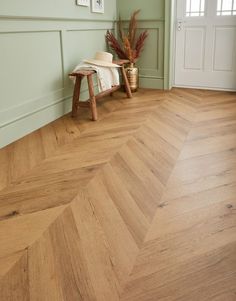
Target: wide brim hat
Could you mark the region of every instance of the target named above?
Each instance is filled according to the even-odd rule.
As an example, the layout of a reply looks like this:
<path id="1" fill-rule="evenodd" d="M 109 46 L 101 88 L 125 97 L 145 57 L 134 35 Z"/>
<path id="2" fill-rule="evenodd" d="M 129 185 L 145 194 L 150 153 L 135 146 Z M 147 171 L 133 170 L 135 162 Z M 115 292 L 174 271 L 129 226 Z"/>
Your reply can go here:
<path id="1" fill-rule="evenodd" d="M 112 64 L 113 59 L 113 55 L 111 53 L 105 52 L 98 52 L 94 55 L 96 56 L 92 59 L 85 59 L 84 62 L 87 63 L 98 66 L 105 67 L 120 67 L 120 66 L 113 63 Z"/>

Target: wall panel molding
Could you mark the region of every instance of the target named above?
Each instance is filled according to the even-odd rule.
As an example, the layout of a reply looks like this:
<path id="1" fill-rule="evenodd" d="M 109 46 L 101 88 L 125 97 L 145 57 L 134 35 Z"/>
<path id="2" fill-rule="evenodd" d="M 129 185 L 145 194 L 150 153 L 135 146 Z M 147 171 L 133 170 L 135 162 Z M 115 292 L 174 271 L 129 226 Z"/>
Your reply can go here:
<path id="1" fill-rule="evenodd" d="M 0 34 L 9 33 L 25 32 L 48 31 L 74 30 L 82 30 L 86 31 L 91 30 L 105 30 L 114 28 L 114 21 L 110 21 L 98 22 L 98 23 L 94 20 L 80 21 L 82 20 L 66 22 L 62 21 L 56 21 L 52 19 L 41 22 L 34 20 L 28 19 L 30 20 L 24 19 L 19 20 L 11 19 L 5 20 L 0 18 Z"/>
<path id="2" fill-rule="evenodd" d="M 59 100 L 54 104 L 44 108 L 40 110 L 38 110 L 33 113 L 32 112 L 22 118 L 17 119 L 13 122 L 7 124 L 6 126 L 0 127 L 0 148 L 1 148 L 22 137 L 53 121 L 62 116 L 70 111 L 71 107 L 71 97 L 64 97 L 63 99 Z"/>
<path id="3" fill-rule="evenodd" d="M 152 88 L 163 89 L 164 85 L 164 59 L 163 61 L 164 53 L 164 19 L 159 19 L 145 20 L 143 19 L 138 21 L 138 30 L 142 31 L 144 30 L 148 30 L 149 36 L 146 42 L 145 48 L 141 58 L 137 65 L 140 69 L 140 86 L 146 88 Z M 128 20 L 123 21 L 124 29 L 128 29 Z"/>
<path id="4" fill-rule="evenodd" d="M 26 97 L 21 99 L 17 98 L 17 93 L 13 98 L 14 91 L 0 96 L 1 100 L 11 97 L 11 101 L 5 104 L 0 102 L 0 147 L 4 146 L 69 112 L 71 108 L 71 102 L 73 89 L 73 85 L 70 79 L 68 79 L 68 74 L 79 61 L 92 54 L 97 50 L 97 44 L 96 39 L 103 38 L 107 29 L 114 30 L 114 20 L 103 20 L 52 18 L 5 16 L 0 16 L 0 38 L 7 42 L 4 52 L 9 60 L 6 65 L 12 66 L 11 60 L 12 46 L 9 52 L 7 47 L 13 44 L 16 39 L 19 43 L 22 37 L 21 50 L 24 46 L 25 40 L 29 35 L 29 42 L 32 37 L 34 41 L 55 33 L 57 36 L 52 43 L 56 42 L 56 44 L 42 45 L 43 48 L 54 47 L 57 52 L 58 61 L 56 70 L 59 70 L 59 74 L 55 74 L 55 80 L 60 79 L 60 87 L 54 89 L 53 85 L 48 93 L 35 94 L 30 98 Z M 22 58 L 22 50 L 14 53 L 15 60 L 19 55 L 19 61 L 24 60 L 30 77 L 33 83 L 35 73 L 41 64 L 44 67 L 42 72 L 48 73 L 43 59 L 40 55 L 40 47 L 38 57 L 34 47 L 34 56 L 43 61 L 37 62 L 36 70 L 32 61 L 28 60 L 27 55 Z M 84 81 L 81 94 L 82 100 L 88 97 L 87 85 Z M 55 68 L 55 59 L 53 65 L 50 67 L 50 58 L 44 57 L 47 62 L 49 59 L 48 70 Z M 3 79 L 2 83 L 11 77 L 0 73 L 0 75 Z M 92 37 L 87 42 L 85 36 Z M 75 35 L 75 42 L 70 38 Z M 104 39 L 104 45 L 100 44 L 103 49 L 105 45 L 105 37 Z M 25 51 L 27 54 L 27 43 Z M 27 96 L 27 89 L 24 88 Z M 74 53 L 70 51 L 74 48 Z M 39 87 L 42 82 L 38 82 Z M 24 75 L 24 69 L 21 74 Z M 29 81 L 29 89 L 31 84 Z M 28 61 L 31 62 L 29 66 Z"/>
<path id="5" fill-rule="evenodd" d="M 100 19 L 82 18 L 72 18 L 58 17 L 54 17 L 36 16 L 31 16 L 13 15 L 0 15 L 0 19 L 7 20 L 24 20 L 43 21 L 47 20 L 56 21 L 63 21 L 89 22 L 103 23 L 106 22 L 113 22 L 116 20 L 112 19 Z"/>
<path id="6" fill-rule="evenodd" d="M 71 29 L 58 31 L 45 30 L 29 31 L 7 32 L 0 32 L 0 36 L 5 33 L 9 34 L 12 33 L 21 35 L 23 33 L 39 33 L 60 32 L 61 57 L 62 75 L 63 84 L 62 88 L 56 91 L 52 91 L 48 94 L 40 97 L 36 97 L 31 100 L 25 100 L 25 102 L 20 105 L 15 106 L 11 107 L 7 110 L 2 110 L 0 105 L 0 128 L 8 124 L 28 116 L 29 114 L 33 114 L 48 107 L 53 106 L 57 103 L 63 101 L 63 95 L 66 94 L 65 99 L 71 97 L 72 97 L 72 85 L 68 83 L 68 75 L 69 71 L 66 67 L 66 63 L 67 57 L 65 46 L 66 40 L 66 35 L 71 32 L 92 31 L 102 31 L 106 32 L 107 28 L 94 28 L 96 29 L 88 28 L 79 28 L 75 29 Z M 87 88 L 83 87 L 83 94 L 86 94 Z M 113 29 L 113 26 L 107 29 Z"/>

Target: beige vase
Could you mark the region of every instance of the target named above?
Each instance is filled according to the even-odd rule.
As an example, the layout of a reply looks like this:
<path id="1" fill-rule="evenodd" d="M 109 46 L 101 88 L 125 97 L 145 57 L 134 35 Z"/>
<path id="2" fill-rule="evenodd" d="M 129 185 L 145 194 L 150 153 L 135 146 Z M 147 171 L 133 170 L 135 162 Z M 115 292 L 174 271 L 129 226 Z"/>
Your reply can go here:
<path id="1" fill-rule="evenodd" d="M 136 92 L 138 90 L 139 86 L 139 69 L 137 67 L 136 68 L 132 62 L 126 69 L 125 67 L 125 69 L 130 86 L 132 92 Z"/>

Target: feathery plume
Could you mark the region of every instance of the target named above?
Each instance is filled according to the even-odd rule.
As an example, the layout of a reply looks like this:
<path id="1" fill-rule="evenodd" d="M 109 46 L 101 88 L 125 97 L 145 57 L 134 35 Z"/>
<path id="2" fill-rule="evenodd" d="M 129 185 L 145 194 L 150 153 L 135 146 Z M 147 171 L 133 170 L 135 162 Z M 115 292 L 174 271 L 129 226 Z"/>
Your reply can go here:
<path id="1" fill-rule="evenodd" d="M 127 32 L 123 29 L 123 23 L 120 16 L 118 22 L 118 33 L 119 39 L 116 38 L 112 32 L 108 30 L 106 34 L 106 40 L 108 44 L 118 56 L 121 59 L 128 59 L 131 63 L 135 63 L 139 58 L 143 50 L 145 42 L 148 36 L 147 30 L 140 33 L 136 40 L 137 32 L 137 16 L 141 10 L 137 10 L 132 13 Z"/>

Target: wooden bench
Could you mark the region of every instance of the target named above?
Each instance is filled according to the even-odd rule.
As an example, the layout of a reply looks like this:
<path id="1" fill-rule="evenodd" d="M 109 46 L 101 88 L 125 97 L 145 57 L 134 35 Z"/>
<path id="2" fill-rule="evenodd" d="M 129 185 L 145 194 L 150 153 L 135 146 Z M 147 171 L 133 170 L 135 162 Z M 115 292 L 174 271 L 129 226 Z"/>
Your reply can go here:
<path id="1" fill-rule="evenodd" d="M 108 90 L 95 95 L 94 90 L 92 78 L 92 75 L 96 73 L 95 71 L 91 71 L 82 70 L 70 74 L 68 75 L 73 76 L 77 79 L 75 79 L 75 84 L 73 96 L 72 109 L 72 117 L 76 117 L 77 115 L 78 109 L 81 107 L 86 107 L 90 108 L 92 116 L 92 121 L 96 121 L 98 117 L 97 110 L 97 105 L 96 107 L 97 100 L 109 94 L 112 95 L 113 92 L 117 91 L 120 87 L 120 85 L 115 86 Z M 125 70 L 124 65 L 130 61 L 124 60 L 120 60 L 118 61 L 114 61 L 113 63 L 118 65 L 122 67 L 118 69 L 120 69 L 123 80 L 125 87 L 126 93 L 128 98 L 132 98 L 132 95 L 128 80 L 126 74 Z M 87 78 L 89 93 L 89 99 L 86 101 L 80 101 L 81 82 L 84 77 L 88 77 Z"/>

